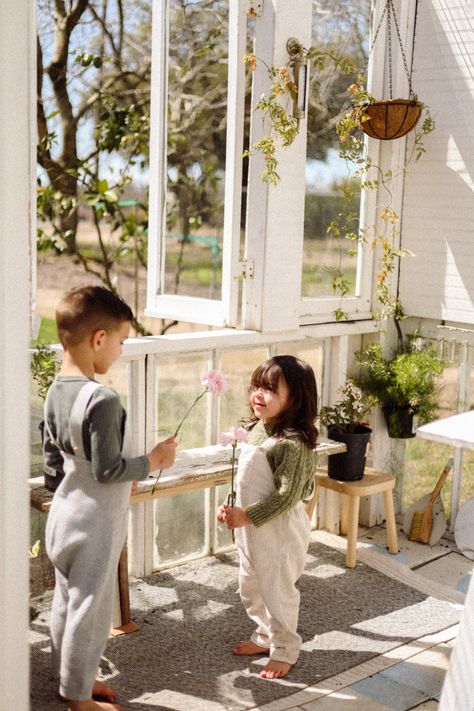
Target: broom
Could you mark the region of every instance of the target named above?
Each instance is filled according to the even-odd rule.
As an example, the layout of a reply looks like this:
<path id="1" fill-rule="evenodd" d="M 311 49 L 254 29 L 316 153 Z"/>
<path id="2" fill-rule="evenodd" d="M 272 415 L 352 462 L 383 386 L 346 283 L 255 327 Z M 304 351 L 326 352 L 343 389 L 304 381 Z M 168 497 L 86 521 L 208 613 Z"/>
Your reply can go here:
<path id="1" fill-rule="evenodd" d="M 453 458 L 449 458 L 433 490 L 424 511 L 415 511 L 412 519 L 410 531 L 408 537 L 409 540 L 422 542 L 423 543 L 428 543 L 430 538 L 433 522 L 433 505 L 439 495 L 448 474 L 453 465 Z"/>

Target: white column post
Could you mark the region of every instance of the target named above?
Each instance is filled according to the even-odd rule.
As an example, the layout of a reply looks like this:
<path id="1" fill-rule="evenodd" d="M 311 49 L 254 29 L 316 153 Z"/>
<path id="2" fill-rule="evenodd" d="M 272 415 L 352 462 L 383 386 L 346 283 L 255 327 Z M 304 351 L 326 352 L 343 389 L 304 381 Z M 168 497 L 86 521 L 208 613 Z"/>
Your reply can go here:
<path id="1" fill-rule="evenodd" d="M 0 710 L 26 711 L 29 707 L 28 610 L 29 497 L 27 483 L 29 467 L 29 361 L 28 352 L 30 325 L 30 220 L 35 181 L 31 169 L 34 146 L 31 139 L 35 116 L 32 107 L 34 96 L 32 90 L 35 46 L 33 4 L 27 0 L 2 0 L 0 31 L 0 97 L 1 101 L 0 124 L 0 153 L 2 157 L 2 179 L 0 193 L 0 232 L 1 236 L 0 265 L 0 473 L 3 493 L 0 498 L 0 617 L 2 621 L 2 643 L 0 649 Z"/>
<path id="2" fill-rule="evenodd" d="M 260 154 L 251 157 L 249 167 L 246 237 L 246 260 L 254 260 L 254 278 L 244 280 L 244 300 L 243 315 L 244 327 L 269 332 L 279 330 L 293 330 L 298 328 L 301 293 L 301 280 L 303 245 L 304 199 L 306 144 L 306 119 L 300 121 L 299 132 L 291 147 L 277 151 L 279 184 L 271 187 L 259 180 L 265 164 Z M 263 92 L 267 97 L 272 84 L 266 67 L 287 65 L 289 59 L 286 44 L 289 37 L 294 37 L 307 49 L 311 42 L 311 0 L 298 0 L 297 8 L 286 0 L 265 0 L 262 15 L 256 18 L 255 52 L 257 59 L 252 95 L 252 110 Z M 251 144 L 265 136 L 270 127 L 268 123 L 262 124 L 261 115 L 251 111 Z"/>

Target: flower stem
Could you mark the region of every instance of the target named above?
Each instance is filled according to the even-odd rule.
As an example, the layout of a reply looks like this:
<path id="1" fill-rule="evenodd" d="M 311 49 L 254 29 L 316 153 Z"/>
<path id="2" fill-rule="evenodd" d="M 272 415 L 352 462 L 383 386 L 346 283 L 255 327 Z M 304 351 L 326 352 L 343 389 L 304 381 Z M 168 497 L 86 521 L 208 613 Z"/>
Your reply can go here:
<path id="1" fill-rule="evenodd" d="M 232 444 L 232 448 L 231 471 L 231 499 L 230 503 L 231 507 L 234 507 L 235 503 L 234 480 L 235 463 L 236 459 L 235 454 L 237 442 L 235 439 Z M 235 532 L 232 528 L 232 542 L 235 543 Z"/>
<path id="2" fill-rule="evenodd" d="M 209 388 L 205 388 L 203 392 L 199 395 L 195 399 L 179 423 L 174 433 L 173 437 L 176 438 L 178 435 L 181 428 L 191 411 L 200 399 L 205 395 Z M 156 478 L 151 492 L 152 496 L 155 493 L 156 487 L 163 471 L 163 469 L 160 469 L 158 474 Z"/>
<path id="3" fill-rule="evenodd" d="M 205 395 L 208 390 L 207 391 L 207 387 L 193 402 L 178 425 L 173 436 L 176 438 L 181 428 L 191 411 L 200 399 Z"/>

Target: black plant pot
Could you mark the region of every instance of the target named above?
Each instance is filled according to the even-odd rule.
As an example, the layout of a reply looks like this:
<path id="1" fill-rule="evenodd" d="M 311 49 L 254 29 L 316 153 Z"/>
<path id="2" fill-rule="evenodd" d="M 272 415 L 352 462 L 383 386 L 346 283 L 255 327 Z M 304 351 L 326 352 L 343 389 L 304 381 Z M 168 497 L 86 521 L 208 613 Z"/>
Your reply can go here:
<path id="1" fill-rule="evenodd" d="M 413 424 L 414 414 L 406 407 L 402 408 L 386 407 L 382 408 L 387 426 L 389 437 L 394 438 L 402 439 L 414 437 L 415 435 Z"/>
<path id="2" fill-rule="evenodd" d="M 328 474 L 330 478 L 343 481 L 352 481 L 359 480 L 363 478 L 365 466 L 367 445 L 372 431 L 369 427 L 362 425 L 357 425 L 354 432 L 343 432 L 337 428 L 328 428 L 328 437 L 333 440 L 346 444 L 347 452 L 329 456 L 328 459 Z"/>

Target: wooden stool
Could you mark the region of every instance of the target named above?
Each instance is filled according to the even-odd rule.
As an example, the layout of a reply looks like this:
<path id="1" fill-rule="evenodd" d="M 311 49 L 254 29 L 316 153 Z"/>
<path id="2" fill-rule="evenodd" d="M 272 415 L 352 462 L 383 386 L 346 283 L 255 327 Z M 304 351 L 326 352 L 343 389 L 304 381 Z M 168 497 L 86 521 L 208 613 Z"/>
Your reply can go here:
<path id="1" fill-rule="evenodd" d="M 393 499 L 393 491 L 396 478 L 389 474 L 383 473 L 374 469 L 366 468 L 362 479 L 355 481 L 340 481 L 328 477 L 326 470 L 318 468 L 315 475 L 315 490 L 312 498 L 307 505 L 307 513 L 311 517 L 321 488 L 332 490 L 344 495 L 341 519 L 341 533 L 347 534 L 346 566 L 351 568 L 355 567 L 360 500 L 360 496 L 369 496 L 383 491 L 388 546 L 389 552 L 394 554 L 399 553 Z"/>

